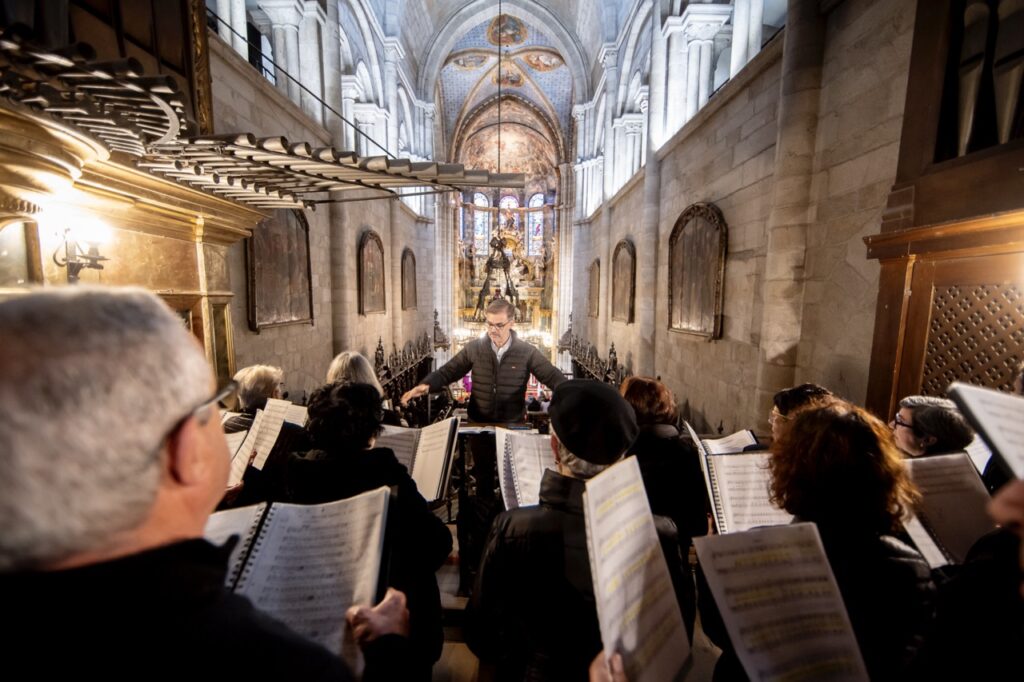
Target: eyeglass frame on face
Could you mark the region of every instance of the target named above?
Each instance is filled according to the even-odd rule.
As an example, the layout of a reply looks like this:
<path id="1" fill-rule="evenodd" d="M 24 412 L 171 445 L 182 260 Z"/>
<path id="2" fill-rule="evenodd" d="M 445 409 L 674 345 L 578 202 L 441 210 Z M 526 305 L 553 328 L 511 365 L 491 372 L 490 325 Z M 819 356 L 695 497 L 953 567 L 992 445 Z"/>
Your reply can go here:
<path id="1" fill-rule="evenodd" d="M 204 426 L 210 418 L 210 409 L 238 390 L 238 383 L 232 379 L 215 393 L 213 397 L 202 402 L 176 421 L 160 440 L 150 457 L 148 461 L 157 457 L 163 448 L 164 444 L 172 434 L 176 433 L 190 418 L 194 417 Z"/>
<path id="2" fill-rule="evenodd" d="M 893 417 L 890 423 L 892 429 L 895 430 L 895 428 L 901 426 L 909 429 L 916 434 L 916 430 L 913 425 L 902 420 L 898 413 Z"/>
<path id="3" fill-rule="evenodd" d="M 503 323 L 499 324 L 488 322 L 484 322 L 488 330 L 502 331 L 511 324 L 514 320 L 507 320 Z"/>
<path id="4" fill-rule="evenodd" d="M 769 414 L 768 422 L 772 426 L 776 421 L 780 420 L 785 422 L 790 420 L 791 418 L 779 412 L 777 408 L 773 407 Z"/>

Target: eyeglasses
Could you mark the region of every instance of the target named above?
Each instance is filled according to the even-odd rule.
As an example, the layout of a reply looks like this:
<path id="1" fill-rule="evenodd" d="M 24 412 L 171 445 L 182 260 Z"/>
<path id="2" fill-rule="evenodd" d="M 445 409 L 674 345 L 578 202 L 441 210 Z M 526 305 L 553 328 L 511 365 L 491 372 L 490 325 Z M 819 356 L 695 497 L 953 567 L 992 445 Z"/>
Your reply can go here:
<path id="1" fill-rule="evenodd" d="M 778 412 L 774 407 L 769 414 L 769 419 L 768 417 L 769 424 L 774 425 L 778 421 L 789 421 L 789 417 Z"/>
<path id="2" fill-rule="evenodd" d="M 913 430 L 914 429 L 913 425 L 902 420 L 898 414 L 896 414 L 891 422 L 893 429 L 900 426 Z"/>
<path id="3" fill-rule="evenodd" d="M 211 397 L 190 410 L 178 420 L 174 424 L 159 441 L 149 460 L 153 460 L 159 453 L 165 441 L 180 428 L 185 422 L 194 416 L 203 426 L 207 423 L 212 415 L 212 408 L 238 390 L 238 382 L 230 381 Z"/>
<path id="4" fill-rule="evenodd" d="M 510 324 L 511 324 L 511 320 L 500 324 L 493 323 L 487 322 L 486 326 L 489 330 L 493 330 L 500 331 L 502 330 Z"/>

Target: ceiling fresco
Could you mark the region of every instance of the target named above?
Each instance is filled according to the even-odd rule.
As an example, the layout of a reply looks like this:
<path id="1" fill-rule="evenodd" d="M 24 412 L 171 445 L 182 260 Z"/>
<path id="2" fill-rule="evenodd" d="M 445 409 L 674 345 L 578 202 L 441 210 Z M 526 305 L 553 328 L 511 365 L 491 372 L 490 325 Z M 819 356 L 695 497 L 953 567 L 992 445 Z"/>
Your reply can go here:
<path id="1" fill-rule="evenodd" d="M 529 104 L 513 95 L 505 95 L 502 100 L 500 149 L 502 172 L 526 173 L 528 185 L 534 184 L 553 189 L 557 187 L 555 171 L 558 161 L 549 126 Z M 497 170 L 499 145 L 497 119 L 497 97 L 476 112 L 466 127 L 466 131 L 460 142 L 457 157 L 467 163 L 472 162 L 476 168 Z"/>
<path id="2" fill-rule="evenodd" d="M 573 94 L 571 74 L 562 57 L 543 31 L 514 15 L 505 14 L 480 23 L 464 34 L 448 57 L 442 70 L 440 84 L 444 121 L 450 144 L 457 144 L 451 138 L 457 135 L 466 136 L 460 129 L 475 109 L 498 95 L 499 83 L 503 92 L 512 92 L 534 105 L 559 127 L 562 139 L 568 138 Z"/>

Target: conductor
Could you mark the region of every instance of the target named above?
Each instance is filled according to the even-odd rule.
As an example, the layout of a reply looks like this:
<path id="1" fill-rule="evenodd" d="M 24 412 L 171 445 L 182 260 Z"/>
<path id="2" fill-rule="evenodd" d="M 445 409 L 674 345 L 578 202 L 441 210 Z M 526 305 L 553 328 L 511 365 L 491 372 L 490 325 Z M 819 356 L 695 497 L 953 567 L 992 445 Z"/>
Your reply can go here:
<path id="1" fill-rule="evenodd" d="M 514 330 L 514 307 L 506 300 L 494 299 L 486 309 L 487 336 L 469 342 L 447 363 L 427 376 L 424 381 L 404 394 L 401 399 L 403 406 L 411 399 L 440 389 L 473 371 L 473 381 L 468 413 L 471 420 L 479 422 L 500 423 L 522 421 L 525 411 L 525 391 L 529 377 L 532 373 L 539 381 L 552 389 L 565 380 L 565 376 L 532 345 L 518 338 Z"/>

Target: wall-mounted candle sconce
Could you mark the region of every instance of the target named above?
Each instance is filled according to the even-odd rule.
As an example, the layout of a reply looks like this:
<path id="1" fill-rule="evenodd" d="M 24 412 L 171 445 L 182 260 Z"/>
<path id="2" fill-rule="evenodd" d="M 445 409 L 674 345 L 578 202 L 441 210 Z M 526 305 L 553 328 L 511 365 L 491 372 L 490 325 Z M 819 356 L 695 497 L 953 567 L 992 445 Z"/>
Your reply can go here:
<path id="1" fill-rule="evenodd" d="M 89 215 L 60 209 L 49 209 L 38 217 L 38 224 L 48 230 L 52 230 L 55 235 L 63 237 L 61 244 L 55 249 L 52 258 L 57 267 L 66 267 L 68 284 L 78 283 L 82 269 L 104 270 L 103 262 L 110 259 L 100 254 L 100 247 L 111 242 L 112 230 L 107 224 Z"/>

